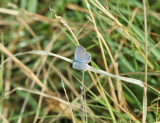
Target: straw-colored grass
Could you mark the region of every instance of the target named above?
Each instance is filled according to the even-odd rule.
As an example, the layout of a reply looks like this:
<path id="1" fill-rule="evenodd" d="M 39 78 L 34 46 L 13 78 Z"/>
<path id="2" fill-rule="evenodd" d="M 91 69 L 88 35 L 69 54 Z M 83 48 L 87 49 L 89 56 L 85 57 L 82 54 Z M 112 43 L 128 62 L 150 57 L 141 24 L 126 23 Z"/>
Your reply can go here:
<path id="1" fill-rule="evenodd" d="M 24 123 L 37 122 L 41 123 L 64 122 L 84 123 L 129 122 L 140 122 L 147 123 L 160 122 L 159 93 L 160 95 L 160 54 L 160 18 L 158 13 L 160 1 L 148 1 L 114 0 L 108 1 L 104 0 L 100 1 L 96 0 L 82 0 L 84 1 L 72 0 L 63 1 L 57 0 L 53 1 L 23 0 L 16 1 L 8 0 L 2 0 L 0 10 L 0 31 L 1 35 L 0 40 L 0 55 L 1 59 L 0 68 L 0 122 L 7 123 Z M 74 60 L 74 53 L 77 45 L 83 46 L 91 55 L 91 62 L 88 67 L 88 71 L 76 70 L 71 67 Z"/>

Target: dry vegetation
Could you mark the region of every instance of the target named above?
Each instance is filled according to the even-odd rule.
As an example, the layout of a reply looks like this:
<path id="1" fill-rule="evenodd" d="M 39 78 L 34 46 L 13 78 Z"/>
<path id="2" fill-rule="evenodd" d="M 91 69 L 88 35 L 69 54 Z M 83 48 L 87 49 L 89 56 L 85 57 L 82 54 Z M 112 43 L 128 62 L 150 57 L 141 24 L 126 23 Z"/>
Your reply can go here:
<path id="1" fill-rule="evenodd" d="M 146 122 L 151 123 L 160 121 L 160 55 L 160 0 L 149 1 L 141 0 L 87 0 L 9 0 L 2 0 L 0 3 L 0 54 L 1 61 L 0 74 L 0 122 L 5 123 L 59 123 L 81 123 L 85 122 L 92 123 L 120 122 L 124 123 L 133 122 Z M 85 71 L 83 77 L 83 71 L 73 70 L 71 63 L 73 62 L 75 49 L 77 45 L 82 45 L 91 55 L 92 59 L 90 65 L 97 69 L 103 70 L 118 76 L 133 78 L 144 82 L 144 88 L 137 85 L 102 75 L 100 72 Z M 86 101 L 81 99 L 84 92 L 86 96 Z M 81 89 L 82 82 L 85 89 Z M 16 57 L 12 56 L 17 53 Z"/>

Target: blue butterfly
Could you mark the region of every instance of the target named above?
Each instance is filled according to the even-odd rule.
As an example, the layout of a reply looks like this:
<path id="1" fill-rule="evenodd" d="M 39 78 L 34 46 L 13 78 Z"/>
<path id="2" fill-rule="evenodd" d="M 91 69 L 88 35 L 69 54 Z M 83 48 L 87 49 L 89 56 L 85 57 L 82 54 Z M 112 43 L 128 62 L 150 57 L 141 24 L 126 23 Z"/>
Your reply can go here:
<path id="1" fill-rule="evenodd" d="M 81 69 L 85 71 L 88 70 L 88 63 L 89 63 L 91 59 L 91 55 L 87 52 L 86 51 L 84 48 L 85 47 L 80 46 L 77 46 L 75 52 L 75 60 L 73 62 L 72 67 L 75 69 L 80 70 Z"/>

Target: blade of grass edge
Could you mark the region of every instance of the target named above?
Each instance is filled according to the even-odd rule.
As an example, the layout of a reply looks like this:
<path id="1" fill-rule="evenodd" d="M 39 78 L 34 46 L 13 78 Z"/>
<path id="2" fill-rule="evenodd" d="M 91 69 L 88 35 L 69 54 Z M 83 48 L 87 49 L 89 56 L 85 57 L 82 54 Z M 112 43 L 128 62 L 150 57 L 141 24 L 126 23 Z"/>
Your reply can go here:
<path id="1" fill-rule="evenodd" d="M 147 1 L 143 0 L 144 15 L 144 23 L 145 29 L 144 27 L 145 35 L 145 83 L 144 87 L 143 100 L 143 115 L 142 119 L 143 123 L 146 123 L 147 111 L 147 85 L 146 87 L 147 81 L 147 71 L 148 65 L 147 67 L 148 56 L 147 58 L 148 54 L 148 47 L 147 32 L 147 22 L 146 7 L 146 2 Z"/>

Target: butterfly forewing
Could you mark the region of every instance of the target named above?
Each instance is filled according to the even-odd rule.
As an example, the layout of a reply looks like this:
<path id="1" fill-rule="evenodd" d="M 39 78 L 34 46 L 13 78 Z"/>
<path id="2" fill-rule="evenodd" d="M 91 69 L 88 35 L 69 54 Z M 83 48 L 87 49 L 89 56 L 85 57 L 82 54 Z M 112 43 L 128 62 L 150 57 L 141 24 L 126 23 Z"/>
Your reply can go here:
<path id="1" fill-rule="evenodd" d="M 77 46 L 75 53 L 75 61 L 81 63 L 89 63 L 91 58 L 90 54 L 86 52 L 84 48 L 81 46 Z"/>
<path id="2" fill-rule="evenodd" d="M 75 60 L 81 60 L 81 55 L 82 57 L 85 53 L 85 49 L 83 47 L 79 46 L 77 46 L 75 52 Z"/>

